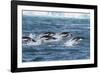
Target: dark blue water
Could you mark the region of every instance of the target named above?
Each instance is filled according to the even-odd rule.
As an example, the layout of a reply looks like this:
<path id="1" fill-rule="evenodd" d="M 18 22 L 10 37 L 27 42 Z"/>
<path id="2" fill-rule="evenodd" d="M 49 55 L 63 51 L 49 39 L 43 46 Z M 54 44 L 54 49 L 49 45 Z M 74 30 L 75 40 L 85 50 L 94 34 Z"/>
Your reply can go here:
<path id="1" fill-rule="evenodd" d="M 53 43 L 55 45 L 51 46 L 48 46 L 48 44 L 46 44 L 35 46 L 31 46 L 33 45 L 27 46 L 23 45 L 22 48 L 22 62 L 32 62 L 37 61 L 35 62 L 42 61 L 48 61 L 65 60 L 74 60 L 85 59 L 89 59 L 90 57 L 90 27 L 89 29 L 90 25 L 90 20 L 88 19 L 71 18 L 56 18 L 52 17 L 36 16 L 27 16 L 23 15 L 22 22 L 22 34 L 25 35 L 29 35 L 30 33 L 35 34 L 39 34 L 45 32 L 56 32 L 54 33 L 59 32 L 63 32 L 65 31 L 70 32 L 72 33 L 74 37 L 81 36 L 79 37 L 84 37 L 85 39 L 78 44 L 74 46 L 67 47 L 62 45 L 55 44 Z"/>

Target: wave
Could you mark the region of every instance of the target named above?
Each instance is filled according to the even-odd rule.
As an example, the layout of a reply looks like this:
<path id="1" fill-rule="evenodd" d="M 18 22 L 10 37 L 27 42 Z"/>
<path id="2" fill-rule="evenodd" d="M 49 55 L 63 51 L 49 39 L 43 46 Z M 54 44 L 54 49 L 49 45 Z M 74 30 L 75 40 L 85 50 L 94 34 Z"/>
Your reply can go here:
<path id="1" fill-rule="evenodd" d="M 35 36 L 35 34 L 33 36 L 32 33 L 29 34 L 30 39 L 29 40 L 27 39 L 25 40 L 22 39 L 23 40 L 23 43 L 22 44 L 23 44 L 23 46 L 38 46 L 43 44 L 48 45 L 48 47 L 52 47 L 53 46 L 53 47 L 59 45 L 59 46 L 62 45 L 62 46 L 75 46 L 75 45 L 79 44 L 79 41 L 80 39 L 77 39 L 77 36 L 76 39 L 73 40 L 73 37 L 70 36 L 68 36 L 64 38 L 64 37 L 62 37 L 62 35 L 60 33 L 55 33 L 54 35 L 51 36 L 54 37 L 55 39 L 51 39 L 52 38 L 48 39 L 48 38 L 44 37 L 44 34 L 40 34 L 38 36 Z M 33 39 L 34 41 L 32 41 Z M 42 38 L 41 38 L 42 37 Z M 31 39 L 31 40 L 30 40 Z M 48 39 L 48 40 L 47 39 Z M 76 40 L 77 40 L 77 41 Z"/>

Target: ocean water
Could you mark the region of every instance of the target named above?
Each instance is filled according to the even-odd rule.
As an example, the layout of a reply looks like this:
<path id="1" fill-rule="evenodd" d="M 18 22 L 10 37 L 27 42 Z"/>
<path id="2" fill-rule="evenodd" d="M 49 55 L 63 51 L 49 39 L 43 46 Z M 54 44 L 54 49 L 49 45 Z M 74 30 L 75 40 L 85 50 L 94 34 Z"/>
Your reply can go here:
<path id="1" fill-rule="evenodd" d="M 37 36 L 42 33 L 47 32 L 53 32 L 57 33 L 64 32 L 68 32 L 72 33 L 73 37 L 82 37 L 86 38 L 79 43 L 79 44 L 72 46 L 68 46 L 64 45 L 65 40 L 59 42 L 48 43 L 43 44 L 34 46 L 35 45 L 22 45 L 22 62 L 33 62 L 48 61 L 69 60 L 78 60 L 89 59 L 90 57 L 90 27 L 89 29 L 90 25 L 90 19 L 88 18 L 84 19 L 86 18 L 81 19 L 83 18 L 71 18 L 63 17 L 65 18 L 59 17 L 60 18 L 54 17 L 37 16 L 31 16 L 23 15 L 22 20 L 22 35 L 28 36 L 31 33 Z M 52 46 L 49 46 L 50 45 Z"/>

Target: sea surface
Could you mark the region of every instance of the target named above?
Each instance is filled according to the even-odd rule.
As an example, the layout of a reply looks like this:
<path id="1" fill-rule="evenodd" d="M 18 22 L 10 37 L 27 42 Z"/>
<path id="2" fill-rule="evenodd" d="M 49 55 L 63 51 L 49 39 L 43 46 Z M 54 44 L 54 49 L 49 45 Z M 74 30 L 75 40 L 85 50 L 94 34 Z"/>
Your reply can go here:
<path id="1" fill-rule="evenodd" d="M 82 37 L 86 38 L 79 43 L 79 44 L 72 46 L 65 46 L 63 43 L 59 42 L 59 44 L 51 43 L 39 45 L 36 46 L 32 45 L 22 45 L 22 62 L 33 62 L 48 61 L 69 60 L 78 60 L 89 59 L 90 57 L 90 27 L 89 29 L 90 25 L 90 19 L 88 18 L 84 19 L 86 18 L 81 19 L 83 18 L 72 18 L 62 17 L 64 18 L 60 17 L 51 17 L 47 16 L 49 17 L 41 16 L 31 16 L 23 15 L 22 18 L 22 35 L 28 36 L 31 32 L 34 36 L 35 35 L 39 36 L 38 35 L 44 32 L 53 32 L 57 33 L 64 32 L 68 32 L 72 33 L 73 37 Z M 50 45 L 52 46 L 49 46 Z"/>

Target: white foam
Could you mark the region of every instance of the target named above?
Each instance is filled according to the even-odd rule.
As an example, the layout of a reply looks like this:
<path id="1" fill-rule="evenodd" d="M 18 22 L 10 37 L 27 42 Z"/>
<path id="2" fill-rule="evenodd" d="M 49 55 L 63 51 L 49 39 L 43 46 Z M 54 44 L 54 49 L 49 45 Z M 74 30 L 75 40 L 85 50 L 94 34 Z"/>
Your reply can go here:
<path id="1" fill-rule="evenodd" d="M 35 38 L 35 34 L 30 33 L 29 36 L 31 38 Z"/>
<path id="2" fill-rule="evenodd" d="M 67 41 L 63 44 L 66 46 L 73 46 L 79 44 L 79 41 L 73 40 L 71 39 Z M 80 39 L 80 41 L 81 41 L 81 40 Z"/>
<path id="3" fill-rule="evenodd" d="M 66 47 L 67 46 L 73 46 L 74 43 L 75 42 L 70 40 L 64 43 Z"/>

